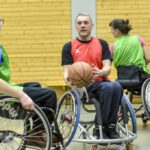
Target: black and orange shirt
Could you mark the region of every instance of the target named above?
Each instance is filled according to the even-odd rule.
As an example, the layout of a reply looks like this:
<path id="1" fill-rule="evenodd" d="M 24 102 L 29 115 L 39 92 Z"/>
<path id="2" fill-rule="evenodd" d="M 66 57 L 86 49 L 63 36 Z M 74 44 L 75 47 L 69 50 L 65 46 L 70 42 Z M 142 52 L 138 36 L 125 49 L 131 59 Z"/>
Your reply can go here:
<path id="1" fill-rule="evenodd" d="M 86 62 L 91 65 L 92 63 L 95 64 L 100 70 L 102 67 L 102 61 L 106 59 L 108 59 L 112 60 L 110 52 L 109 47 L 106 41 L 102 39 L 99 39 L 92 37 L 93 38 L 89 41 L 81 41 L 78 39 L 77 38 L 72 41 L 65 44 L 62 50 L 62 60 L 61 64 L 64 65 L 69 65 L 73 63 L 78 61 L 82 61 Z"/>

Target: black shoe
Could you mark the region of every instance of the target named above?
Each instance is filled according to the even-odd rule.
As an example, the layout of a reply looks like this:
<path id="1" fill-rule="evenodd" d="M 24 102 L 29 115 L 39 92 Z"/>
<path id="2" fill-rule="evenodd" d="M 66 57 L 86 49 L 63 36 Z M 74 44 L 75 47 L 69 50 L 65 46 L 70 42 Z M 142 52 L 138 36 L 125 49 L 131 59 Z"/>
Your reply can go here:
<path id="1" fill-rule="evenodd" d="M 52 142 L 53 144 L 60 143 L 62 141 L 59 135 L 53 133 L 52 138 Z"/>
<path id="2" fill-rule="evenodd" d="M 97 127 L 93 129 L 93 136 L 97 138 L 98 139 L 100 139 L 100 135 L 99 128 Z M 103 134 L 103 138 L 106 139 L 108 139 L 108 137 L 106 133 L 104 127 L 102 130 Z"/>
<path id="3" fill-rule="evenodd" d="M 108 126 L 107 130 L 107 134 L 110 139 L 119 139 L 120 137 L 117 132 L 116 129 L 116 125 L 114 124 L 110 124 L 112 125 Z"/>

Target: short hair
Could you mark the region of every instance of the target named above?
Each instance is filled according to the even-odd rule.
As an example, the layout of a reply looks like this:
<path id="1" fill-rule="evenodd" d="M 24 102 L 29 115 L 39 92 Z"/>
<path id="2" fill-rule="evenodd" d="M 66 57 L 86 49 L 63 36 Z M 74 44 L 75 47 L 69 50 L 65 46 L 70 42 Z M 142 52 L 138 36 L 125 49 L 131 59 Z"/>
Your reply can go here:
<path id="1" fill-rule="evenodd" d="M 92 18 L 91 17 L 88 13 L 84 12 L 83 12 L 81 13 L 80 13 L 76 16 L 75 21 L 76 23 L 77 18 L 80 16 L 86 16 L 90 18 L 90 19 L 92 23 Z"/>
<path id="2" fill-rule="evenodd" d="M 109 24 L 109 26 L 114 27 L 112 28 L 117 29 L 123 34 L 128 34 L 131 29 L 132 31 L 132 28 L 130 24 L 129 25 L 129 20 L 127 19 L 123 20 L 125 19 L 116 19 L 112 20 Z"/>

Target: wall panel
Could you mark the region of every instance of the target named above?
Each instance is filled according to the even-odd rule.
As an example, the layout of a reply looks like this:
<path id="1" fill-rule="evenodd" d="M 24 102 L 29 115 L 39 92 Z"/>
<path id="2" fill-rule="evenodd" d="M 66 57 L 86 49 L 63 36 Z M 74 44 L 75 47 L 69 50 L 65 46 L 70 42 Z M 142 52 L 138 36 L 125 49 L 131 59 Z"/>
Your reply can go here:
<path id="1" fill-rule="evenodd" d="M 62 47 L 66 41 L 71 40 L 71 11 L 70 0 L 8 0 L 1 0 L 0 3 L 1 8 L 0 10 L 0 14 L 5 20 L 3 30 L 0 34 L 0 39 L 9 55 L 10 59 L 12 75 L 12 80 L 17 83 L 29 81 L 38 81 L 47 86 L 58 85 L 59 86 L 64 85 L 63 76 L 63 71 L 61 65 L 61 53 Z"/>

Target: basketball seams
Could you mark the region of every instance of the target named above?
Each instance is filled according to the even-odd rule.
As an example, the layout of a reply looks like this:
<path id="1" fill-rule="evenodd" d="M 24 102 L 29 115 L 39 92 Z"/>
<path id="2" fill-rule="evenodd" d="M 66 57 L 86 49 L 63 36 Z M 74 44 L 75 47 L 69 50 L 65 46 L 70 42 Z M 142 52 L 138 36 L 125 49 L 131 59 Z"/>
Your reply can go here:
<path id="1" fill-rule="evenodd" d="M 86 76 L 87 82 L 88 82 L 91 77 L 92 71 L 91 69 L 88 73 L 87 78 Z M 92 79 L 91 78 L 91 80 L 92 80 Z"/>
<path id="2" fill-rule="evenodd" d="M 92 76 L 93 76 L 91 67 L 89 66 L 90 65 L 84 62 L 77 62 L 73 64 L 72 65 L 69 70 L 69 78 L 71 82 L 72 80 L 72 83 L 78 87 L 82 87 L 88 84 L 89 84 L 90 80 L 92 80 Z"/>
<path id="3" fill-rule="evenodd" d="M 79 81 L 82 81 L 87 84 L 87 81 L 83 78 L 85 77 L 81 77 L 79 73 L 77 72 L 75 68 L 72 68 L 75 73 L 77 74 L 80 79 Z M 82 63 L 79 64 L 82 66 L 83 73 L 85 76 L 85 69 Z"/>
<path id="4" fill-rule="evenodd" d="M 71 78 L 69 79 L 76 83 L 80 83 L 79 82 L 81 83 L 83 81 L 80 76 L 73 67 L 70 69 L 70 71 L 71 75 L 69 78 Z M 71 77 L 72 76 L 75 76 L 76 74 L 78 78 L 79 76 L 79 79 L 78 79 Z"/>

